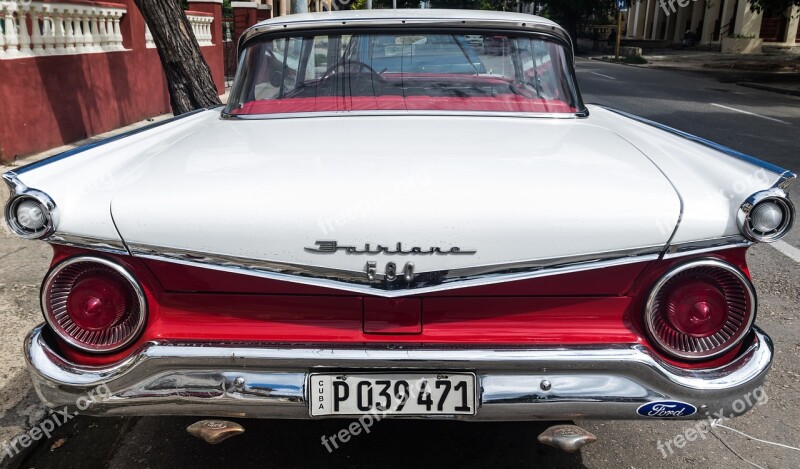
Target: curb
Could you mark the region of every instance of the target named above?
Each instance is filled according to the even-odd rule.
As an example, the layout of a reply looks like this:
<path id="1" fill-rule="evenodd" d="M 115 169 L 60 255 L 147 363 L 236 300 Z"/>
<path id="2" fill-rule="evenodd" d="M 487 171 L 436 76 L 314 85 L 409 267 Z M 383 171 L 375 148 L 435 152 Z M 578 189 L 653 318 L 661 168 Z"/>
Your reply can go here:
<path id="1" fill-rule="evenodd" d="M 766 85 L 758 83 L 746 82 L 737 82 L 737 85 L 749 88 L 772 92 L 788 95 L 796 96 L 800 97 L 800 89 L 796 90 L 788 89 Z"/>

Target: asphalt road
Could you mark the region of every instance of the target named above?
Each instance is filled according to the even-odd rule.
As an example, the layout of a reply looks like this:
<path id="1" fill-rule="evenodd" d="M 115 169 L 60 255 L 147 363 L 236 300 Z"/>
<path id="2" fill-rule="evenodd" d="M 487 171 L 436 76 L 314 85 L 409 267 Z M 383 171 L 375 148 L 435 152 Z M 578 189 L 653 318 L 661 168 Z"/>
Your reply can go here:
<path id="1" fill-rule="evenodd" d="M 207 445 L 185 433 L 184 428 L 195 420 L 186 418 L 77 418 L 60 427 L 52 439 L 36 448 L 22 467 L 103 467 L 126 468 L 165 467 L 539 467 L 751 467 L 740 456 L 764 467 L 799 467 L 799 452 L 754 441 L 722 429 L 664 455 L 656 445 L 682 434 L 692 425 L 682 422 L 632 422 L 616 421 L 576 422 L 599 436 L 598 442 L 583 449 L 581 453 L 568 455 L 536 443 L 536 436 L 549 425 L 541 423 L 481 424 L 434 421 L 383 421 L 330 454 L 321 443 L 322 435 L 331 435 L 347 425 L 347 421 L 242 421 L 247 433 L 216 446 Z M 796 171 L 800 170 L 798 143 L 800 132 L 800 99 L 741 87 L 717 78 L 690 73 L 635 68 L 580 59 L 577 67 L 585 101 L 607 104 L 705 137 Z M 800 441 L 800 322 L 797 318 L 800 302 L 800 259 L 793 260 L 791 247 L 800 248 L 800 237 L 796 228 L 787 241 L 785 252 L 763 244 L 750 250 L 749 261 L 760 296 L 759 325 L 772 335 L 777 349 L 776 360 L 765 389 L 769 400 L 744 416 L 724 423 L 759 438 L 799 447 Z"/>

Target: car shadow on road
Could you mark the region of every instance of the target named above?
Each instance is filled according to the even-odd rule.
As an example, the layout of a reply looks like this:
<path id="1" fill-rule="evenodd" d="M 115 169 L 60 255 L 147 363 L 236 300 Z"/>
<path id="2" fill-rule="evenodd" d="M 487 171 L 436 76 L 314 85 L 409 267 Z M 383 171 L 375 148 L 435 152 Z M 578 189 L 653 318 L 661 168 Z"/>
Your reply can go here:
<path id="1" fill-rule="evenodd" d="M 554 422 L 481 423 L 423 420 L 390 420 L 375 422 L 369 429 L 358 434 L 328 451 L 322 441 L 323 436 L 329 438 L 350 426 L 351 420 L 294 421 L 288 420 L 238 420 L 246 429 L 245 433 L 216 445 L 209 445 L 187 434 L 185 428 L 198 419 L 190 418 L 93 418 L 77 417 L 71 424 L 62 428 L 23 463 L 22 467 L 102 467 L 125 468 L 160 467 L 323 467 L 327 468 L 354 467 L 406 468 L 411 467 L 497 467 L 584 468 L 580 453 L 569 454 L 538 443 L 536 437 Z"/>

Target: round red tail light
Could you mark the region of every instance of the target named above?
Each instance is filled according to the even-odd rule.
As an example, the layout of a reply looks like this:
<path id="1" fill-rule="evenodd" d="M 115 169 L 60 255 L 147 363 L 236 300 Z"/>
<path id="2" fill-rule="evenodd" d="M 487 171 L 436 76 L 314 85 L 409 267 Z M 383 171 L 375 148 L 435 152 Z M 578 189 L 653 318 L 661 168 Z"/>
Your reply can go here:
<path id="1" fill-rule="evenodd" d="M 750 329 L 755 318 L 756 302 L 755 292 L 750 282 L 738 268 L 726 263 L 711 258 L 682 264 L 671 270 L 657 282 L 651 293 L 646 306 L 645 319 L 648 332 L 658 347 L 668 354 L 682 359 L 699 360 L 712 358 L 725 353 L 741 341 Z"/>
<path id="2" fill-rule="evenodd" d="M 66 260 L 55 267 L 46 278 L 42 290 L 42 302 L 45 318 L 48 323 L 59 336 L 71 345 L 82 350 L 93 352 L 110 352 L 124 347 L 136 339 L 144 326 L 146 311 L 146 303 L 142 289 L 132 276 L 122 267 L 106 259 L 90 257 L 77 257 Z"/>

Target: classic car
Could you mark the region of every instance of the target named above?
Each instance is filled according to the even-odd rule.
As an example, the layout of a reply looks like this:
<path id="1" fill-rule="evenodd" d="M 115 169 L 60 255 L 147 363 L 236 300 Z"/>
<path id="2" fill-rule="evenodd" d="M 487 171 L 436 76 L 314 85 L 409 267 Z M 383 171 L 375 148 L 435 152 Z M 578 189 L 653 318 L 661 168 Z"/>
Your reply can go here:
<path id="1" fill-rule="evenodd" d="M 292 15 L 264 21 L 245 31 L 239 42 L 240 66 L 226 107 L 203 109 L 15 169 L 2 175 L 12 192 L 4 216 L 16 235 L 52 244 L 53 261 L 40 289 L 44 323 L 29 334 L 24 349 L 38 395 L 50 407 L 71 406 L 102 384 L 106 398 L 85 403 L 87 415 L 187 415 L 254 418 L 413 417 L 465 420 L 704 419 L 711 412 L 742 413 L 751 406 L 732 405 L 761 386 L 774 356 L 770 338 L 756 326 L 757 299 L 744 254 L 752 244 L 778 240 L 790 230 L 795 214 L 788 192 L 794 173 L 703 139 L 624 112 L 583 102 L 577 85 L 572 44 L 565 30 L 547 19 L 515 13 L 436 10 L 384 10 Z M 477 35 L 492 39 L 490 52 L 466 37 Z M 580 434 L 570 429 L 552 438 L 562 442 Z"/>

